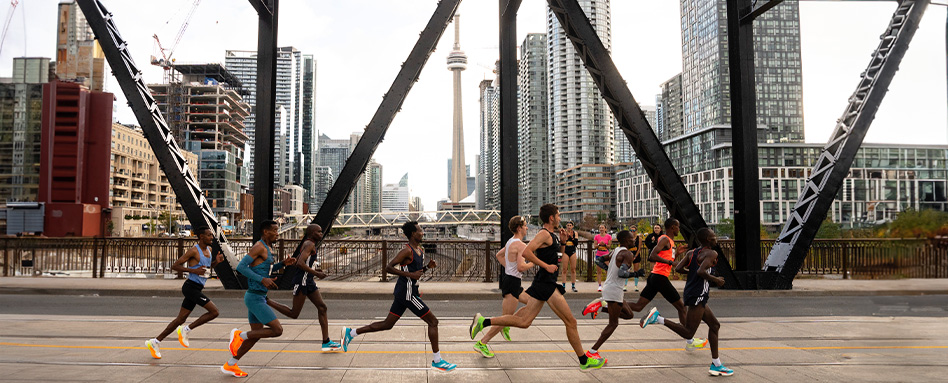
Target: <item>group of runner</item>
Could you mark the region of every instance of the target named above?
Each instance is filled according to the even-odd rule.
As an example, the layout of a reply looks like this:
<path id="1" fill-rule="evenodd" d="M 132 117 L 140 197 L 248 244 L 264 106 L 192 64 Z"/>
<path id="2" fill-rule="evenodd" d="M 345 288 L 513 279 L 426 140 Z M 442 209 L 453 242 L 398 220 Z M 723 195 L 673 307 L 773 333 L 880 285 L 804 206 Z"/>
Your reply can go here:
<path id="1" fill-rule="evenodd" d="M 583 315 L 607 308 L 609 323 L 592 349 L 583 350 L 576 321 L 565 299 L 565 282 L 559 282 L 559 255 L 568 245 L 575 248 L 577 232 L 569 226 L 560 230 L 560 215 L 556 205 L 546 204 L 539 209 L 543 228 L 529 243 L 525 243 L 526 221 L 520 216 L 513 217 L 507 225 L 514 235 L 496 255 L 503 268 L 500 283 L 503 316 L 487 318 L 477 313 L 469 329 L 472 341 L 484 328 L 491 327 L 473 347 L 485 357 L 494 357 L 487 344 L 498 333 L 510 341 L 510 327 L 528 328 L 545 304 L 564 322 L 568 341 L 576 354 L 582 370 L 601 368 L 607 361 L 597 351 L 616 329 L 619 318 L 630 319 L 660 292 L 678 310 L 680 323 L 665 320 L 654 307 L 639 323 L 643 328 L 650 324 L 664 325 L 687 340 L 686 349 L 701 348 L 710 343 L 712 354 L 711 375 L 730 375 L 734 372 L 720 364 L 717 346 L 719 324 L 707 304 L 709 282 L 722 286 L 724 280 L 709 273 L 717 261 L 714 232 L 705 228 L 698 231 L 698 239 L 703 246 L 690 252 L 674 267 L 678 273 L 688 273 L 684 302 L 667 278 L 675 261 L 674 236 L 678 234 L 678 222 L 670 218 L 665 224 L 666 234 L 659 237 L 648 258 L 655 266 L 637 303 L 626 303 L 623 298 L 624 287 L 619 280 L 642 276 L 645 270 L 635 270 L 639 257 L 636 250 L 641 247 L 641 240 L 629 230 L 617 234 L 620 247 L 601 256 L 596 262 L 607 271 L 602 288 L 603 296 L 586 307 Z M 401 229 L 409 243 L 386 266 L 386 272 L 398 276 L 393 293 L 394 300 L 386 319 L 358 328 L 343 327 L 340 344 L 329 339 L 327 310 L 314 279 L 327 277 L 319 267 L 316 248 L 323 235 L 320 225 L 309 225 L 306 229 L 300 255 L 308 257 L 305 264 L 292 257 L 277 263 L 271 247 L 278 237 L 278 225 L 272 221 L 264 221 L 261 237 L 235 269 L 247 278 L 249 287 L 244 296 L 251 331 L 231 330 L 229 345 L 231 356 L 220 368 L 223 373 L 236 377 L 248 376 L 238 366 L 239 360 L 261 339 L 282 336 L 283 329 L 273 309 L 290 318 L 298 318 L 307 298 L 317 307 L 324 351 L 346 350 L 358 335 L 391 329 L 407 309 L 426 322 L 432 350 L 432 368 L 452 372 L 457 366 L 441 358 L 438 342 L 438 320 L 421 298 L 418 282 L 427 270 L 438 266 L 432 258 L 426 261 L 423 246 L 424 232 L 417 222 L 406 222 Z M 212 255 L 213 231 L 205 227 L 197 229 L 198 243 L 173 264 L 172 270 L 190 273 L 182 288 L 184 298 L 178 316 L 155 338 L 145 342 L 153 358 L 161 358 L 160 343 L 175 330 L 182 347 L 189 347 L 189 333 L 220 315 L 218 309 L 202 292 L 210 270 L 223 260 L 222 254 Z M 293 308 L 267 298 L 268 290 L 278 288 L 271 275 L 275 271 L 294 264 L 300 269 L 294 275 Z M 525 291 L 521 285 L 522 272 L 538 266 L 532 283 Z M 197 304 L 208 310 L 190 325 L 183 325 Z M 708 340 L 692 338 L 702 320 L 709 326 Z M 576 264 L 567 257 L 563 264 Z M 600 236 L 607 235 L 601 226 Z"/>

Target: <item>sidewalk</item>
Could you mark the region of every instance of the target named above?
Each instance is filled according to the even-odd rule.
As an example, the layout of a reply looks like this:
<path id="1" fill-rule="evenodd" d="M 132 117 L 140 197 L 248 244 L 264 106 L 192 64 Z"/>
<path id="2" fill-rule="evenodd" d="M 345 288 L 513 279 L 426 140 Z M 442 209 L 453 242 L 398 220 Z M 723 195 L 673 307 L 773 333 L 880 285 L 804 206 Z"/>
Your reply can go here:
<path id="1" fill-rule="evenodd" d="M 102 279 L 51 277 L 0 277 L 0 294 L 92 295 L 109 296 L 145 296 L 178 297 L 183 280 L 134 278 L 106 278 Z M 821 296 L 933 295 L 948 294 L 948 279 L 849 280 L 828 279 L 795 279 L 793 290 L 768 290 L 752 291 L 716 290 L 712 293 L 718 297 Z M 497 300 L 499 292 L 498 283 L 468 282 L 421 282 L 421 291 L 426 299 L 445 300 Z M 390 299 L 394 282 L 359 282 L 319 281 L 318 285 L 326 299 Z M 578 293 L 567 292 L 567 298 L 593 299 L 599 296 L 594 282 L 581 282 L 577 284 Z M 206 291 L 212 291 L 215 296 L 241 298 L 244 292 L 240 290 L 225 290 L 217 279 L 207 281 Z M 680 292 L 684 286 L 684 281 L 671 281 Z M 630 280 L 628 296 L 635 296 L 632 280 Z M 272 294 L 289 294 L 289 291 L 273 291 Z M 639 282 L 639 289 L 644 288 L 645 280 Z"/>

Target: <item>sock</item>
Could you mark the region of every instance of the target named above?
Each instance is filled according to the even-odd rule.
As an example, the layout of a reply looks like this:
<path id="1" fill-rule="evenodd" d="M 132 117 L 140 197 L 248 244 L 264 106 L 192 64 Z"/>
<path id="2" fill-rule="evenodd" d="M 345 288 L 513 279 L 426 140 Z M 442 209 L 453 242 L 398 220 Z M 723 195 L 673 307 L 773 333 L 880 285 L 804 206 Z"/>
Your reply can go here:
<path id="1" fill-rule="evenodd" d="M 572 287 L 575 287 L 575 283 L 572 283 Z"/>
<path id="2" fill-rule="evenodd" d="M 490 327 L 491 325 L 491 319 L 489 318 L 485 318 L 483 322 L 483 327 Z"/>
<path id="3" fill-rule="evenodd" d="M 440 355 L 440 350 L 439 352 L 434 352 L 432 355 L 434 364 L 442 361 L 442 359 Z"/>
<path id="4" fill-rule="evenodd" d="M 227 364 L 232 366 L 237 364 L 239 360 L 233 357 L 227 362 Z"/>
<path id="5" fill-rule="evenodd" d="M 665 318 L 661 316 L 658 316 L 657 319 L 657 324 L 664 325 L 665 323 Z"/>
<path id="6" fill-rule="evenodd" d="M 626 287 L 628 283 L 628 279 L 625 279 L 625 285 Z"/>
<path id="7" fill-rule="evenodd" d="M 579 362 L 581 365 L 585 365 L 587 362 L 588 358 L 585 354 L 580 356 L 579 357 Z"/>
<path id="8" fill-rule="evenodd" d="M 162 342 L 156 338 L 153 338 L 152 340 L 157 343 L 159 344 Z"/>
<path id="9" fill-rule="evenodd" d="M 712 358 L 712 361 L 713 365 L 717 366 L 721 366 L 722 364 L 719 358 Z"/>
<path id="10" fill-rule="evenodd" d="M 354 338 L 355 337 L 358 335 L 357 330 L 355 328 L 351 328 L 353 329 L 350 329 L 350 336 Z"/>
<path id="11" fill-rule="evenodd" d="M 693 339 L 690 339 L 686 340 L 687 344 L 691 344 L 693 343 Z"/>
<path id="12" fill-rule="evenodd" d="M 329 343 L 330 341 L 330 339 L 329 338 L 325 338 L 323 341 L 324 345 L 325 343 Z"/>
<path id="13" fill-rule="evenodd" d="M 637 286 L 639 282 L 639 278 L 637 277 L 635 277 L 634 280 L 634 284 L 637 288 Z"/>
<path id="14" fill-rule="evenodd" d="M 243 332 L 239 335 L 242 340 L 246 340 L 248 339 L 247 332 Z"/>
<path id="15" fill-rule="evenodd" d="M 588 352 L 592 354 L 595 354 L 599 351 L 595 349 L 590 349 Z"/>
<path id="16" fill-rule="evenodd" d="M 191 331 L 191 327 L 190 329 L 189 325 L 185 325 L 183 328 L 183 331 L 185 332 L 189 332 Z"/>

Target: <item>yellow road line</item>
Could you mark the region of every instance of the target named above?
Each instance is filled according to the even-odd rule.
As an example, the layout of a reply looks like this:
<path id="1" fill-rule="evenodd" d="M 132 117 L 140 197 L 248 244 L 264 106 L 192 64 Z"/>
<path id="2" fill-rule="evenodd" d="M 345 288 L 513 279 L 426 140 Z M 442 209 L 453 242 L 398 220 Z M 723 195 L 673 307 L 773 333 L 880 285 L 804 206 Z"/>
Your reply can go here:
<path id="1" fill-rule="evenodd" d="M 854 350 L 875 349 L 879 350 L 892 349 L 948 349 L 948 346 L 826 346 L 804 347 L 778 346 L 769 346 L 765 347 L 723 347 L 719 350 Z M 96 346 L 80 346 L 35 344 L 0 342 L 0 346 L 51 348 L 76 349 L 108 349 L 131 350 L 146 350 L 148 347 Z M 273 350 L 257 349 L 249 352 L 266 353 L 298 353 L 309 354 L 342 353 L 342 351 L 298 350 Z M 611 353 L 628 352 L 657 352 L 684 351 L 681 347 L 676 348 L 648 349 L 618 349 L 614 350 L 604 349 L 598 351 Z M 515 354 L 563 353 L 567 350 L 495 350 L 494 354 Z M 410 351 L 370 351 L 366 350 L 347 352 L 357 354 L 428 354 L 428 350 Z M 229 349 L 199 348 L 176 348 L 168 347 L 163 350 L 181 350 L 225 352 Z M 471 353 L 475 351 L 442 351 L 442 353 L 455 354 L 463 354 Z"/>

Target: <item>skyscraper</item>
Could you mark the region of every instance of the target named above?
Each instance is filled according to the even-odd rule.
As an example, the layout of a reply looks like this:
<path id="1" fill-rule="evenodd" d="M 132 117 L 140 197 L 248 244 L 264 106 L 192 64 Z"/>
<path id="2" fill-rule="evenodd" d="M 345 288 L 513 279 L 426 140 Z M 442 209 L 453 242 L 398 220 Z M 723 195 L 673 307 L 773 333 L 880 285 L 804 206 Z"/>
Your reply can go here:
<path id="1" fill-rule="evenodd" d="M 480 91 L 479 103 L 480 107 L 480 156 L 478 160 L 478 172 L 477 209 L 499 210 L 499 156 L 500 152 L 499 137 L 499 86 L 496 80 L 482 80 L 479 87 Z"/>
<path id="2" fill-rule="evenodd" d="M 802 73 L 798 0 L 788 0 L 769 10 L 754 21 L 755 76 L 757 95 L 757 122 L 768 129 L 757 134 L 760 142 L 803 142 Z M 683 63 L 681 84 L 684 127 L 682 134 L 687 134 L 716 125 L 730 125 L 729 81 L 726 8 L 726 0 L 681 0 L 682 56 Z"/>
<path id="3" fill-rule="evenodd" d="M 105 87 L 105 61 L 104 54 L 78 5 L 74 0 L 69 2 L 61 2 L 58 6 L 56 74 L 61 81 L 73 81 L 81 83 L 93 91 L 103 91 Z"/>
<path id="4" fill-rule="evenodd" d="M 0 117 L 0 202 L 37 202 L 40 175 L 43 93 L 43 84 L 48 83 L 48 74 L 49 58 L 14 58 L 14 78 L 0 81 Z"/>
<path id="5" fill-rule="evenodd" d="M 520 215 L 536 215 L 542 205 L 552 201 L 549 191 L 550 185 L 548 110 L 547 59 L 547 34 L 532 33 L 527 35 L 521 45 L 518 79 L 519 90 L 518 131 L 519 166 L 518 181 L 520 193 L 519 204 Z"/>
<path id="6" fill-rule="evenodd" d="M 587 215 L 598 216 L 615 212 L 613 188 L 610 177 L 604 176 L 611 173 L 614 156 L 615 126 L 612 114 L 560 23 L 548 8 L 547 26 L 548 38 L 549 107 L 551 170 L 556 184 L 552 186 L 553 202 L 559 206 L 564 219 L 578 221 Z M 579 0 L 580 4 L 607 50 L 611 49 L 611 29 L 610 2 L 606 0 Z"/>
<path id="7" fill-rule="evenodd" d="M 661 133 L 660 140 L 664 141 L 684 134 L 684 118 L 682 104 L 682 74 L 679 73 L 660 85 L 661 90 L 662 108 Z"/>
<path id="8" fill-rule="evenodd" d="M 448 56 L 447 61 L 448 69 L 452 72 L 453 80 L 453 125 L 452 148 L 452 162 L 451 193 L 450 197 L 453 202 L 457 202 L 468 196 L 466 178 L 464 151 L 461 86 L 461 71 L 466 70 L 467 57 L 459 47 L 459 36 L 460 32 L 459 25 L 460 16 L 456 14 L 454 19 L 455 29 L 455 39 L 453 49 Z"/>

